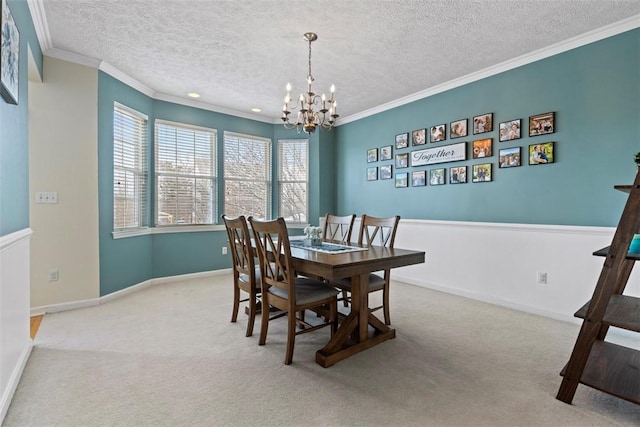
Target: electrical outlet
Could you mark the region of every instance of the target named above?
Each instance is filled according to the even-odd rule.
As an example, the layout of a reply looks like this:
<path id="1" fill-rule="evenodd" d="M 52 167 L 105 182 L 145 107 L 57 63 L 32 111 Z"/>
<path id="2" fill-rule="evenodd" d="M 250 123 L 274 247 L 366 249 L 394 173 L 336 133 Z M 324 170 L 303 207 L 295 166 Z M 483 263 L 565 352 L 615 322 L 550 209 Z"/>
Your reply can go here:
<path id="1" fill-rule="evenodd" d="M 537 283 L 540 284 L 547 284 L 547 273 L 545 272 L 537 272 Z"/>
<path id="2" fill-rule="evenodd" d="M 222 248 L 222 254 L 225 255 L 227 254 L 227 248 L 228 247 L 224 246 Z"/>
<path id="3" fill-rule="evenodd" d="M 55 269 L 49 269 L 48 272 L 48 279 L 50 282 L 59 280 L 59 270 L 54 268 Z"/>

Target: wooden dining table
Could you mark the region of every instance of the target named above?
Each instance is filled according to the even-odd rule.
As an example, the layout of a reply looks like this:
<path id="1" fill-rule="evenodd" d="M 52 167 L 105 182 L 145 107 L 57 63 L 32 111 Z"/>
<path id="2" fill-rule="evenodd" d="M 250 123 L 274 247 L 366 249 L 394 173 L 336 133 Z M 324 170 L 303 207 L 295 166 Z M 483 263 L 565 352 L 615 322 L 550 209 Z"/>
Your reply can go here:
<path id="1" fill-rule="evenodd" d="M 373 272 L 421 263 L 425 263 L 425 252 L 411 250 L 373 246 L 361 250 L 346 252 L 325 253 L 306 248 L 291 245 L 291 253 L 297 274 L 321 277 L 328 280 L 351 278 L 352 284 L 350 313 L 340 321 L 337 331 L 326 345 L 316 353 L 316 362 L 326 368 L 342 360 L 395 337 L 395 330 L 382 322 L 369 310 L 368 287 L 369 274 Z"/>

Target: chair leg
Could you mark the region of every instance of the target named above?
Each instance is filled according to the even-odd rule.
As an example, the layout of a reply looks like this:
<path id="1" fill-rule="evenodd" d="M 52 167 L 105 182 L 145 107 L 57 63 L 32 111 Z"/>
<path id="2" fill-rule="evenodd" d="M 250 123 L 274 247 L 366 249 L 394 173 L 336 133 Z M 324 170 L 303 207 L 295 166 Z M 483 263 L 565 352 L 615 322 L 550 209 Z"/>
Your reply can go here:
<path id="1" fill-rule="evenodd" d="M 389 289 L 387 285 L 383 290 L 383 309 L 385 322 L 386 326 L 391 324 L 390 319 L 389 298 Z"/>
<path id="2" fill-rule="evenodd" d="M 233 308 L 232 313 L 231 322 L 236 322 L 239 308 L 240 300 L 240 290 L 238 286 L 234 282 L 234 295 Z"/>
<path id="3" fill-rule="evenodd" d="M 285 364 L 288 365 L 292 363 L 292 360 L 294 348 L 296 323 L 297 323 L 296 318 L 296 314 L 290 312 L 287 317 L 288 321 L 287 342 L 285 358 Z"/>
<path id="4" fill-rule="evenodd" d="M 249 316 L 247 324 L 246 338 L 252 336 L 254 327 L 255 319 L 257 311 L 257 303 L 255 295 L 251 295 L 251 297 L 249 300 Z"/>
<path id="5" fill-rule="evenodd" d="M 263 294 L 262 301 L 261 324 L 261 329 L 259 341 L 259 345 L 265 345 L 267 335 L 269 319 L 269 306 L 267 298 Z"/>
<path id="6" fill-rule="evenodd" d="M 344 307 L 348 307 L 348 301 L 347 292 L 346 290 L 342 290 L 342 299 Z"/>
<path id="7" fill-rule="evenodd" d="M 330 328 L 331 330 L 331 336 L 332 338 L 337 330 L 338 326 L 337 318 L 338 320 L 337 311 L 337 299 L 336 301 L 332 301 L 329 305 L 329 321 L 331 324 Z"/>

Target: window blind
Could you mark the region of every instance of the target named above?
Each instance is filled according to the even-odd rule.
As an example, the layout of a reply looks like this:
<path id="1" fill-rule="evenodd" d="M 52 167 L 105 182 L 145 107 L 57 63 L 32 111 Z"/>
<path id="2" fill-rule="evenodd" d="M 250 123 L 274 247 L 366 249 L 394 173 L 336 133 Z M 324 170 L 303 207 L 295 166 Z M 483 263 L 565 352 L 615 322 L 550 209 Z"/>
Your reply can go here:
<path id="1" fill-rule="evenodd" d="M 156 225 L 207 224 L 215 224 L 216 212 L 216 152 L 217 130 L 157 120 L 155 127 L 155 158 L 156 198 L 155 221 Z"/>
<path id="2" fill-rule="evenodd" d="M 146 146 L 147 120 L 146 116 L 120 104 L 114 103 L 114 125 L 113 156 L 114 179 L 113 183 L 114 213 L 114 230 L 118 230 L 147 227 L 147 183 L 148 175 Z"/>
<path id="3" fill-rule="evenodd" d="M 241 215 L 252 216 L 258 219 L 271 219 L 272 182 L 271 175 L 271 140 L 266 138 L 239 134 L 230 132 L 224 132 L 224 173 L 225 187 L 224 210 L 225 214 L 232 217 Z"/>
<path id="4" fill-rule="evenodd" d="M 308 139 L 298 139 L 296 140 L 278 140 L 278 185 L 279 215 L 283 217 L 286 221 L 294 223 L 308 223 Z"/>

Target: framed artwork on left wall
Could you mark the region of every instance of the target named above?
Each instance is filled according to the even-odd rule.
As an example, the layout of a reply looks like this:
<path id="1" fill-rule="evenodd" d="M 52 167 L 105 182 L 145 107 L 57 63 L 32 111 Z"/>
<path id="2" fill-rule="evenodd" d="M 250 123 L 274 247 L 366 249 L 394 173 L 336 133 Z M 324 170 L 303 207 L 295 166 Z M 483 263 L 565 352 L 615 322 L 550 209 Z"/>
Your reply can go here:
<path id="1" fill-rule="evenodd" d="M 8 6 L 6 0 L 2 0 L 2 9 L 0 17 L 0 92 L 5 100 L 11 104 L 18 104 L 19 72 L 19 32 L 15 23 L 14 19 Z"/>

